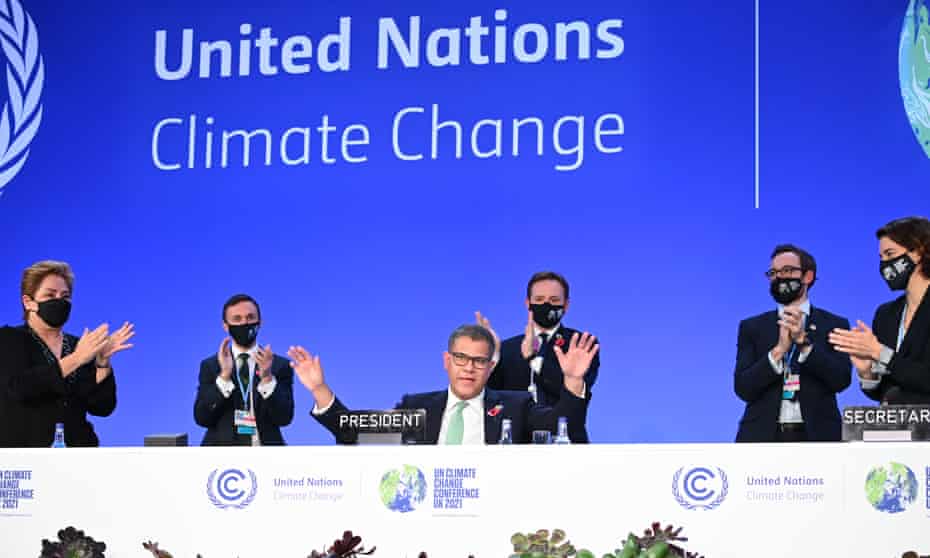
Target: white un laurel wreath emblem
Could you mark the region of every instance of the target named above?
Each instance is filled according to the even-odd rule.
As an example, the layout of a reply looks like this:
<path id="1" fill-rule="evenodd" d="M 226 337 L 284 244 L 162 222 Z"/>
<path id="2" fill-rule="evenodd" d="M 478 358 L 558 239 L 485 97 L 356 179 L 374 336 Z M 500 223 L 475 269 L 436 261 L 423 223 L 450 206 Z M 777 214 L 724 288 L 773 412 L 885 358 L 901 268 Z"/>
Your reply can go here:
<path id="1" fill-rule="evenodd" d="M 716 472 L 710 468 L 702 467 L 695 467 L 685 472 L 685 468 L 679 468 L 673 476 L 672 489 L 673 495 L 678 503 L 684 508 L 690 510 L 698 509 L 709 510 L 717 508 L 725 499 L 728 493 L 728 481 L 725 473 L 721 468 L 716 468 Z"/>
<path id="2" fill-rule="evenodd" d="M 231 508 L 242 509 L 250 505 L 255 498 L 258 486 L 256 474 L 251 469 L 246 469 L 247 474 L 238 469 L 227 469 L 220 472 L 215 468 L 208 477 L 206 489 L 207 496 L 211 503 L 218 508 L 223 509 Z M 247 492 L 243 487 L 248 477 L 249 487 Z"/>
<path id="3" fill-rule="evenodd" d="M 5 185 L 12 180 L 22 168 L 29 154 L 29 147 L 40 125 L 42 113 L 40 98 L 44 81 L 44 70 L 43 61 L 38 51 L 38 35 L 34 21 L 24 10 L 20 0 L 0 0 L 0 43 L 7 61 L 6 78 L 8 100 L 3 106 L 0 116 L 0 196 Z"/>

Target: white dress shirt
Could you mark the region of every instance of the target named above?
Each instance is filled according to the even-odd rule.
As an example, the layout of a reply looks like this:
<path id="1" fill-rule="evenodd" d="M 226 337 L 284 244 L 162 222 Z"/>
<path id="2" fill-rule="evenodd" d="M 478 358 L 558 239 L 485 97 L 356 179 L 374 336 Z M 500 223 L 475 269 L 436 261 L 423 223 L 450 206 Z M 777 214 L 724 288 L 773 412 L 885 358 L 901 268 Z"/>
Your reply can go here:
<path id="1" fill-rule="evenodd" d="M 232 345 L 233 365 L 233 374 L 238 376 L 238 370 L 240 363 L 239 356 L 242 354 L 247 354 L 250 377 L 255 381 L 254 377 L 257 364 L 255 356 L 258 348 L 257 344 L 247 350 L 243 350 L 233 343 Z M 228 399 L 235 389 L 236 383 L 231 379 L 224 379 L 218 375 L 216 379 L 216 384 L 224 398 Z M 257 388 L 263 399 L 268 399 L 274 391 L 277 384 L 276 379 L 272 374 L 270 382 L 259 382 Z M 249 408 L 254 410 L 254 395 L 246 384 L 242 389 L 249 390 Z M 257 428 L 252 437 L 252 446 L 260 445 L 260 441 Z"/>
<path id="2" fill-rule="evenodd" d="M 547 342 L 553 342 L 553 337 L 560 327 L 560 324 L 556 324 L 556 326 L 548 330 L 543 330 L 534 324 L 534 347 L 538 345 L 541 349 L 541 334 L 547 334 Z M 541 355 L 537 355 L 530 360 L 529 365 L 534 374 L 538 375 L 541 371 L 543 362 L 543 358 Z M 530 384 L 535 386 L 535 379 L 532 375 L 530 378 Z"/>
<path id="3" fill-rule="evenodd" d="M 467 405 L 462 412 L 464 425 L 462 445 L 485 445 L 484 396 L 485 392 L 483 388 L 480 393 L 473 398 L 466 400 Z M 455 410 L 456 405 L 462 400 L 455 395 L 449 386 L 447 404 L 443 414 L 441 426 L 437 443 L 441 445 L 446 443 L 446 438 L 448 422 Z"/>
<path id="4" fill-rule="evenodd" d="M 791 401 L 782 399 L 778 423 L 803 423 L 803 419 L 799 400 Z M 784 364 L 783 360 L 776 361 L 772 356 L 771 351 L 768 354 L 768 359 L 773 370 L 777 375 L 784 375 Z M 803 322 L 802 327 L 806 327 L 810 317 L 811 305 L 809 300 L 805 300 L 800 306 L 803 316 Z M 814 346 L 810 345 L 802 350 L 798 358 L 799 363 L 805 362 Z M 778 305 L 778 314 L 779 318 L 783 315 L 785 306 L 783 305 Z M 803 380 L 801 387 L 803 391 Z"/>
<path id="5" fill-rule="evenodd" d="M 467 406 L 462 410 L 463 422 L 463 436 L 462 445 L 485 445 L 484 418 L 484 388 L 478 395 L 471 399 L 467 400 Z M 444 445 L 446 440 L 448 422 L 458 402 L 463 401 L 455 395 L 449 386 L 446 408 L 443 413 L 440 431 L 437 444 Z M 324 414 L 330 409 L 335 400 L 335 394 L 333 398 L 327 405 L 320 407 L 315 404 L 311 412 L 317 416 Z"/>

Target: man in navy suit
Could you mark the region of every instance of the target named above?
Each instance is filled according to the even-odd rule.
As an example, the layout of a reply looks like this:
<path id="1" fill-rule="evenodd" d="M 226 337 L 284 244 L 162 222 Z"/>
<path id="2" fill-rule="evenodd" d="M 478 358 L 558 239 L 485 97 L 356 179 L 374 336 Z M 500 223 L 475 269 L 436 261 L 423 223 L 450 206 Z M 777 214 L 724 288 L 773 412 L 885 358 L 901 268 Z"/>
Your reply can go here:
<path id="1" fill-rule="evenodd" d="M 558 357 L 564 372 L 563 394 L 554 408 L 535 404 L 527 391 L 512 392 L 487 389 L 486 385 L 493 363 L 497 339 L 491 330 L 480 325 L 462 325 L 451 333 L 443 359 L 449 382 L 448 388 L 440 391 L 405 395 L 396 408 L 423 408 L 427 410 L 425 444 L 496 444 L 500 439 L 502 419 L 511 419 L 513 442 L 528 443 L 534 430 L 555 431 L 559 417 L 567 417 L 569 438 L 573 443 L 588 442 L 585 425 L 588 396 L 584 382 L 584 375 L 598 350 L 594 338 L 588 335 L 574 336 L 567 344 L 567 350 Z M 311 415 L 334 434 L 338 443 L 355 443 L 355 433 L 341 431 L 338 427 L 339 416 L 349 410 L 326 385 L 319 357 L 310 355 L 301 347 L 292 347 L 288 352 L 297 376 L 313 395 L 315 404 Z"/>
<path id="2" fill-rule="evenodd" d="M 201 361 L 197 396 L 194 407 L 195 422 L 207 429 L 201 445 L 285 445 L 280 428 L 289 425 L 293 417 L 293 373 L 286 358 L 273 354 L 271 345 L 259 346 L 257 340 L 261 317 L 258 303 L 248 295 L 240 294 L 230 298 L 223 306 L 223 326 L 229 337 L 224 338 L 217 354 L 212 355 Z"/>
<path id="3" fill-rule="evenodd" d="M 557 353 L 565 350 L 566 345 L 573 335 L 582 333 L 562 325 L 562 319 L 569 307 L 569 284 L 563 276 L 554 272 L 547 271 L 535 273 L 528 282 L 526 292 L 527 323 L 524 333 L 504 340 L 500 348 L 500 359 L 489 379 L 488 386 L 499 390 L 527 390 L 540 404 L 553 405 L 558 402 L 562 393 L 563 373 Z M 600 363 L 599 355 L 595 355 L 584 377 L 586 385 L 589 391 L 596 381 Z"/>
<path id="4" fill-rule="evenodd" d="M 747 404 L 737 434 L 736 442 L 772 442 L 837 441 L 841 440 L 841 421 L 835 395 L 847 388 L 851 381 L 851 363 L 847 356 L 836 351 L 826 338 L 834 328 L 849 329 L 849 320 L 811 306 L 808 294 L 816 279 L 816 262 L 809 253 L 793 245 L 780 245 L 775 248 L 771 257 L 771 267 L 766 273 L 770 283 L 770 292 L 777 304 L 777 309 L 744 320 L 739 324 L 737 355 L 734 379 L 734 391 Z"/>

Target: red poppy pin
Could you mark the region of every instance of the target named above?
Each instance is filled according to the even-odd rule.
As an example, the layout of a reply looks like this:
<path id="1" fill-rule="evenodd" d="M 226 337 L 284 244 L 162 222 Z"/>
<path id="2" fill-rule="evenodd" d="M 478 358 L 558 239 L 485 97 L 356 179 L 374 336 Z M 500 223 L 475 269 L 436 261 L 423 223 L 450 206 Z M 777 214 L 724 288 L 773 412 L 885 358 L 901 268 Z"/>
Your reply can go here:
<path id="1" fill-rule="evenodd" d="M 495 417 L 500 413 L 503 408 L 503 404 L 498 404 L 492 408 L 488 410 L 487 414 L 491 417 Z"/>
<path id="2" fill-rule="evenodd" d="M 561 334 L 557 334 L 554 343 L 557 347 L 562 347 L 564 344 L 564 340 Z"/>

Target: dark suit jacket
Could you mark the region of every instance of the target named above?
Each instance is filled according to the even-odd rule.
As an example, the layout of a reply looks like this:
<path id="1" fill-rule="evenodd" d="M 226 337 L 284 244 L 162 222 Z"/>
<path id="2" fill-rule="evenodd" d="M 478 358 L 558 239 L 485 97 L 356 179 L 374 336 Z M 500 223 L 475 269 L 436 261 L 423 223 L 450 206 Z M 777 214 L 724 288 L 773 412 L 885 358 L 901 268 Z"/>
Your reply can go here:
<path id="1" fill-rule="evenodd" d="M 901 346 L 888 365 L 889 374 L 882 377 L 878 386 L 872 390 L 864 390 L 865 395 L 875 400 L 896 404 L 930 404 L 930 295 L 925 294 L 902 341 Z M 877 309 L 873 321 L 873 332 L 882 344 L 893 349 L 896 347 L 900 323 L 906 300 L 905 295 L 882 305 Z"/>
<path id="2" fill-rule="evenodd" d="M 737 442 L 775 442 L 783 388 L 783 377 L 773 371 L 767 354 L 778 341 L 778 312 L 774 310 L 742 321 L 739 326 L 734 385 L 735 392 L 747 404 L 736 437 Z M 851 364 L 847 355 L 837 352 L 827 341 L 827 334 L 834 328 L 849 329 L 849 320 L 812 306 L 807 328 L 813 347 L 807 359 L 800 365 L 801 387 L 798 397 L 808 439 L 812 441 L 839 441 L 841 437 L 841 420 L 835 395 L 847 388 L 851 381 Z"/>
<path id="3" fill-rule="evenodd" d="M 99 385 L 96 381 L 96 369 L 93 360 L 73 372 L 67 379 L 63 379 L 58 362 L 50 364 L 44 355 L 42 344 L 34 339 L 25 326 L 0 328 L 0 447 L 50 447 L 53 441 L 56 422 L 63 422 L 66 446 L 99 446 L 99 440 L 87 418 L 88 413 L 98 416 L 109 416 L 116 407 L 116 386 L 113 372 Z M 72 335 L 64 334 L 71 347 L 77 346 L 78 338 Z"/>
<path id="4" fill-rule="evenodd" d="M 220 372 L 220 366 L 215 354 L 201 361 L 197 396 L 194 408 L 194 416 L 197 424 L 207 429 L 201 445 L 239 445 L 241 437 L 237 435 L 234 423 L 234 410 L 243 408 L 243 395 L 237 384 L 229 398 L 224 398 L 215 381 Z M 294 407 L 293 394 L 293 372 L 287 359 L 275 354 L 271 371 L 278 383 L 268 400 L 259 394 L 257 377 L 252 383 L 253 396 L 258 434 L 262 445 L 285 445 L 280 428 L 289 425 L 293 418 Z"/>
<path id="5" fill-rule="evenodd" d="M 573 443 L 588 443 L 588 438 L 585 426 L 587 406 L 590 394 L 584 399 L 575 396 L 566 390 L 555 407 L 547 407 L 534 403 L 528 392 L 517 392 L 499 391 L 486 388 L 484 397 L 485 417 L 485 444 L 497 444 L 500 437 L 502 419 L 511 418 L 514 443 L 527 443 L 531 441 L 533 430 L 547 430 L 555 433 L 559 416 L 568 417 L 569 437 Z M 426 427 L 425 438 L 422 443 L 437 444 L 448 397 L 448 390 L 404 395 L 395 409 L 426 409 Z M 310 415 L 335 435 L 337 443 L 350 444 L 357 442 L 355 433 L 341 432 L 338 427 L 339 416 L 348 411 L 347 407 L 337 398 L 327 412 L 321 415 Z M 493 416 L 491 411 L 499 404 L 503 408 Z"/>
<path id="6" fill-rule="evenodd" d="M 506 339 L 501 343 L 500 360 L 488 379 L 488 387 L 498 390 L 524 391 L 528 388 L 531 369 L 528 361 L 522 357 L 521 346 L 524 336 L 523 334 Z M 543 366 L 536 380 L 538 402 L 547 405 L 556 405 L 563 391 L 564 375 L 553 351 L 557 349 L 555 340 L 561 338 L 564 343 L 561 350 L 565 351 L 572 335 L 576 333 L 580 336 L 581 332 L 560 325 L 553 338 L 549 340 L 539 353 L 543 356 Z M 596 380 L 600 363 L 600 351 L 595 356 L 585 376 L 586 389 L 590 392 Z"/>

